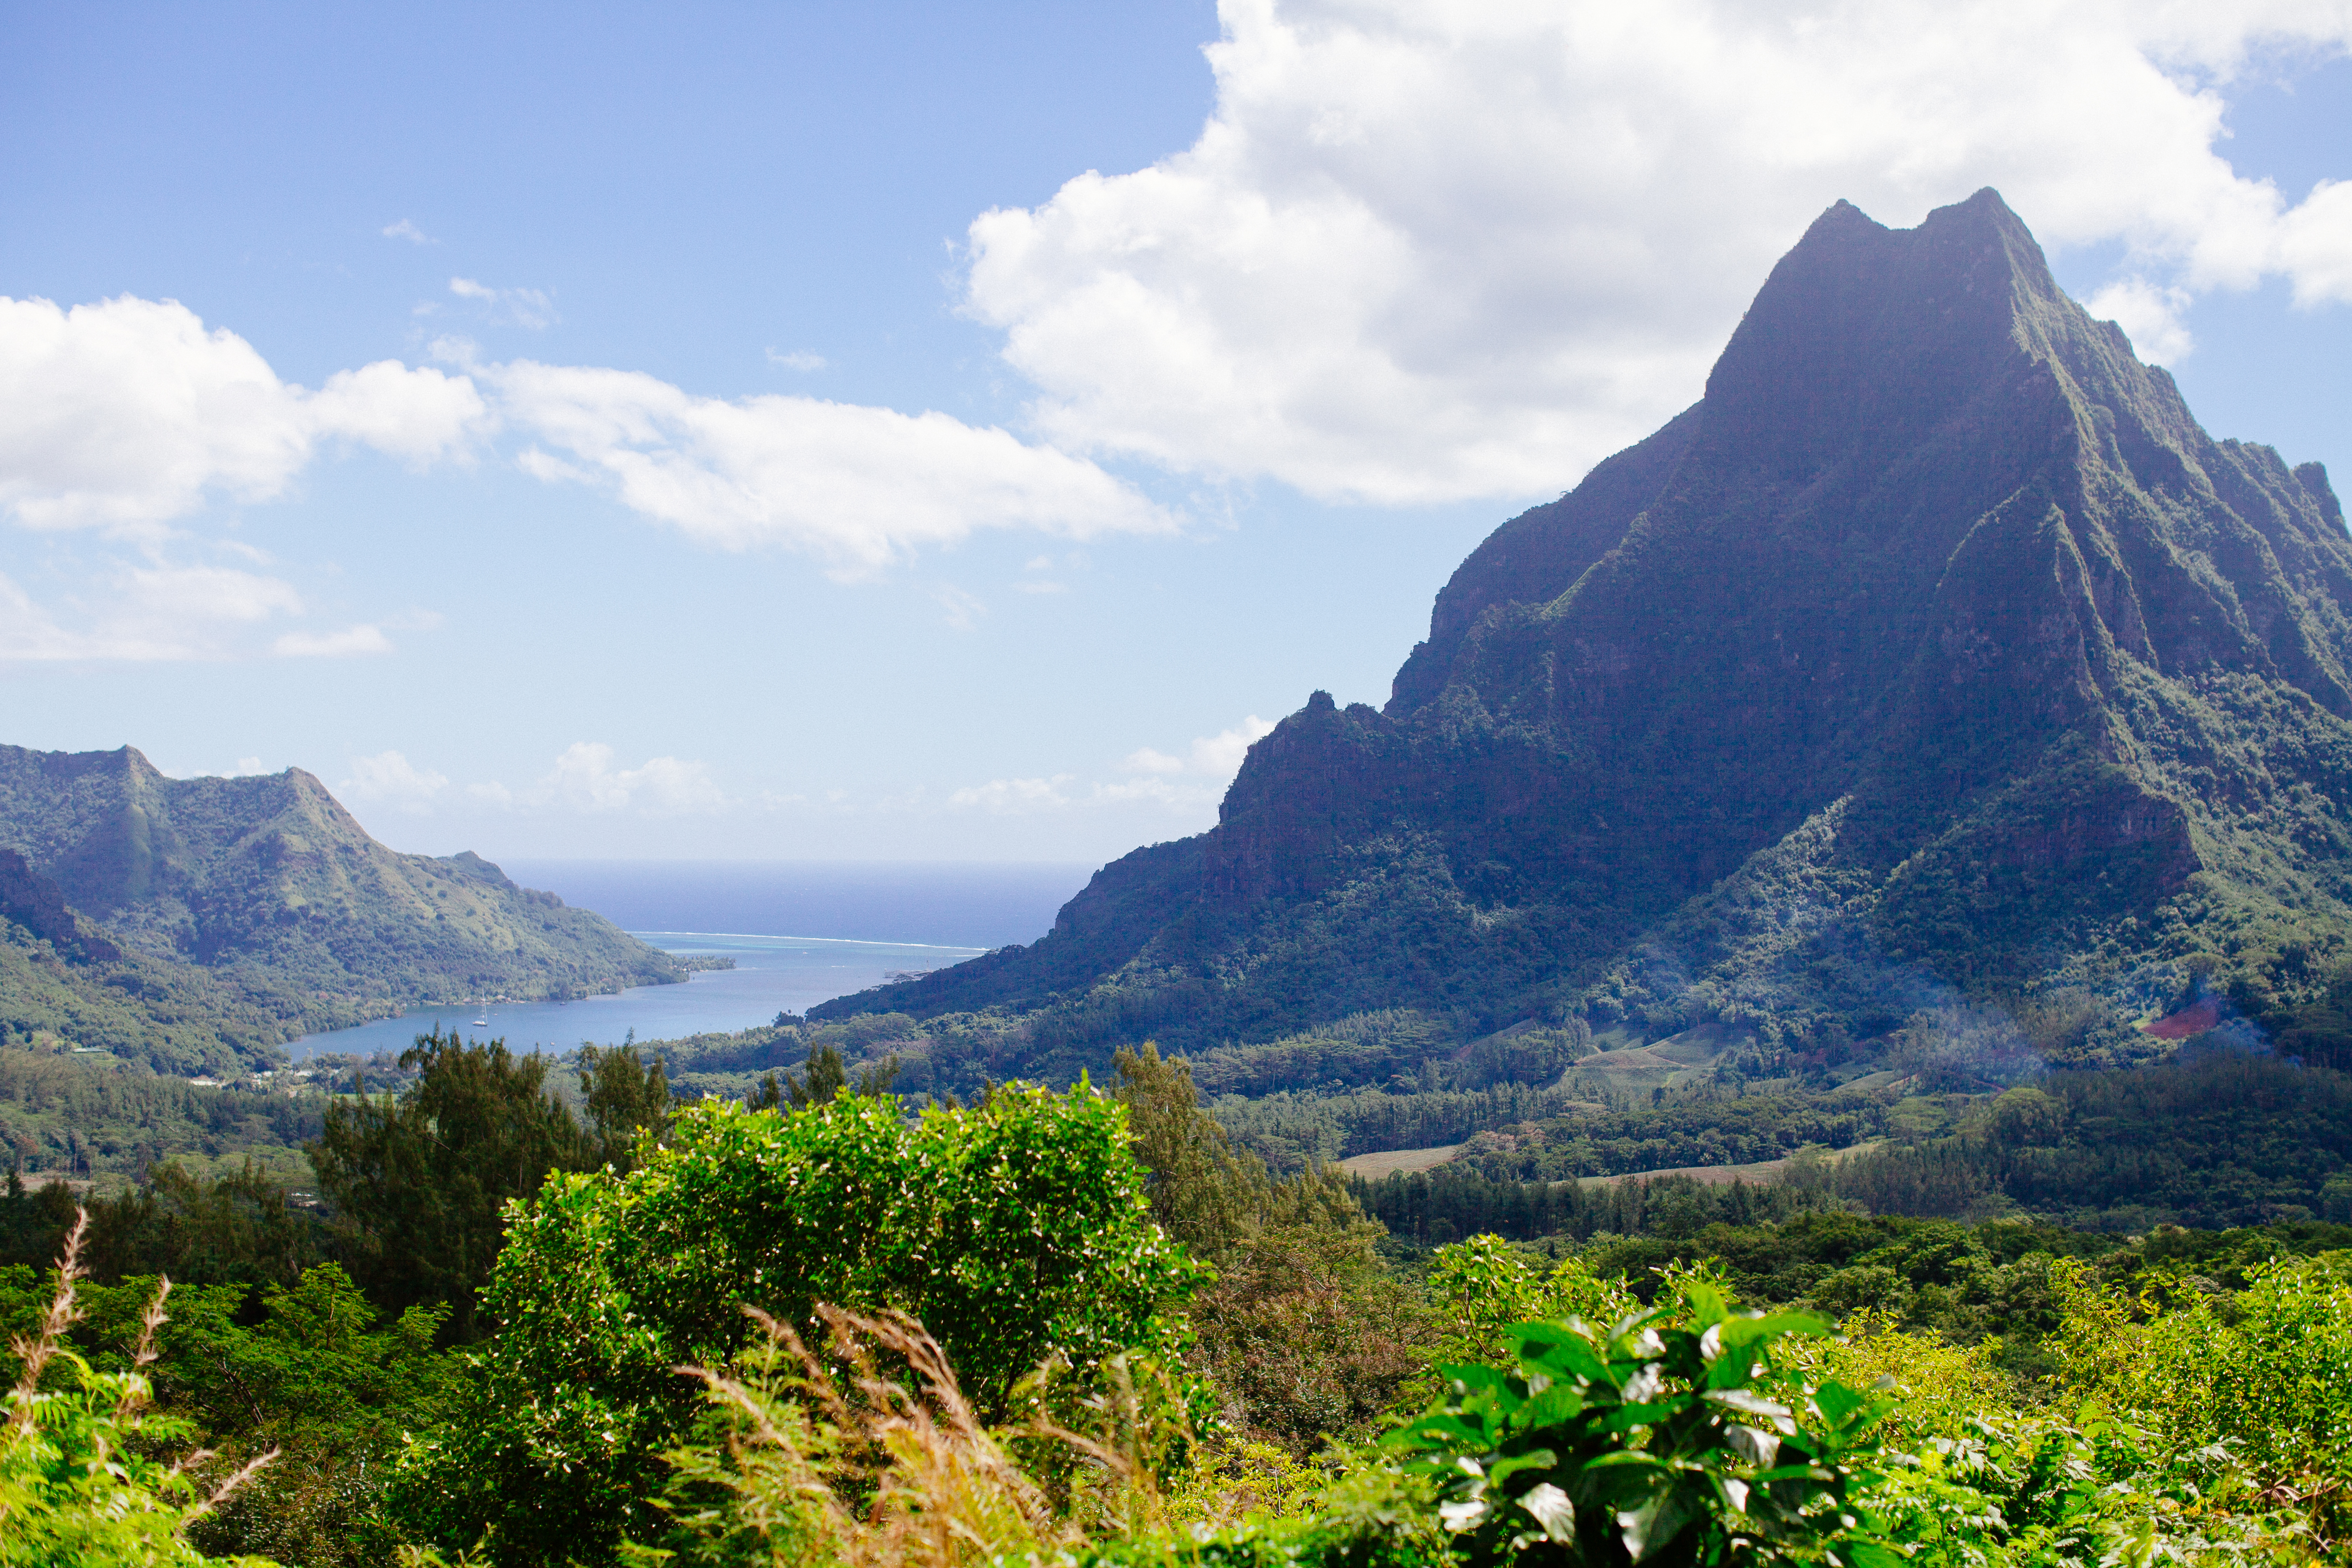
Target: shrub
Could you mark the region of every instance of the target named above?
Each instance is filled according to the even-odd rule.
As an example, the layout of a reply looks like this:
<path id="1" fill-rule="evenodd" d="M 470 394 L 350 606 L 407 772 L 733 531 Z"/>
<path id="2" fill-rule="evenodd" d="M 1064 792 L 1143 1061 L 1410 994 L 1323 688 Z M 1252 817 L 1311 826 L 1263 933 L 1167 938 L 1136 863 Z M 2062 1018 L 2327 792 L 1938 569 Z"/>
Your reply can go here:
<path id="1" fill-rule="evenodd" d="M 646 1503 L 660 1470 L 656 1456 L 687 1432 L 698 1400 L 678 1366 L 724 1367 L 746 1339 L 746 1306 L 806 1329 L 820 1301 L 866 1311 L 893 1309 L 923 1321 L 962 1373 L 975 1406 L 988 1419 L 1009 1413 L 1014 1384 L 1050 1355 L 1085 1372 L 1126 1349 L 1171 1343 L 1174 1329 L 1158 1314 L 1197 1285 L 1202 1272 L 1150 1223 L 1122 1108 L 1082 1085 L 1067 1094 L 1003 1088 L 973 1110 L 928 1111 L 909 1123 L 888 1100 L 850 1094 L 801 1110 L 756 1110 L 709 1100 L 679 1115 L 666 1147 L 645 1147 L 635 1171 L 553 1176 L 530 1209 L 516 1211 L 487 1300 L 504 1328 L 482 1354 L 477 1408 L 411 1451 L 393 1483 L 393 1506 L 420 1536 L 461 1550 L 483 1539 L 494 1562 L 611 1561 L 620 1541 L 655 1526 Z"/>
<path id="2" fill-rule="evenodd" d="M 1736 1315 L 1704 1279 L 1678 1280 L 1673 1303 L 1633 1313 L 1604 1331 L 1579 1320 L 1512 1324 L 1513 1360 L 1502 1369 L 1475 1363 L 1442 1367 L 1451 1384 L 1438 1405 L 1390 1439 L 1417 1469 L 1441 1480 L 1439 1517 L 1472 1568 L 1496 1563 L 1713 1565 L 1731 1562 L 1826 1562 L 1863 1568 L 1895 1568 L 1900 1553 L 1861 1531 L 1852 1496 L 1876 1475 L 1860 1463 L 1876 1448 L 1869 1434 L 1889 1403 L 1858 1394 L 1833 1381 L 1809 1382 L 1774 1364 L 1774 1342 L 1792 1334 L 1823 1334 L 1828 1326 L 1807 1314 Z"/>
<path id="3" fill-rule="evenodd" d="M 164 1321 L 168 1280 L 158 1285 L 145 1312 L 127 1372 L 100 1373 L 64 1344 L 64 1334 L 79 1315 L 77 1290 L 89 1221 L 85 1211 L 68 1236 L 53 1297 L 37 1332 L 13 1345 L 21 1368 L 0 1434 L 0 1565 L 42 1568 L 69 1563 L 80 1568 L 152 1568 L 212 1563 L 184 1539 L 187 1527 L 222 1501 L 275 1455 L 263 1454 L 204 1496 L 187 1474 L 188 1461 L 166 1466 L 152 1457 L 154 1447 L 185 1439 L 193 1430 L 186 1421 L 149 1412 L 151 1392 L 144 1370 L 155 1358 L 155 1335 Z M 43 1388 L 57 1369 L 65 1371 L 69 1387 Z M 258 1558 L 235 1560 L 256 1568 L 269 1568 Z"/>

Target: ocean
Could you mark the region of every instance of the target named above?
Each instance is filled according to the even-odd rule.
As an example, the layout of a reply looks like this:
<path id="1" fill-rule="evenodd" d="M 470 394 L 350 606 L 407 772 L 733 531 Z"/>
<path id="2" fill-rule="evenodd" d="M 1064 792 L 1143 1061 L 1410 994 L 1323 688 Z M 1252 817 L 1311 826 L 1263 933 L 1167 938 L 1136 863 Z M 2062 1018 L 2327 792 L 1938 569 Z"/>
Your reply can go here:
<path id="1" fill-rule="evenodd" d="M 559 893 L 568 903 L 595 910 L 657 948 L 685 955 L 722 954 L 736 959 L 735 969 L 698 973 L 684 984 L 645 987 L 574 1002 L 416 1009 L 400 1017 L 303 1037 L 288 1047 L 297 1059 L 322 1052 L 398 1052 L 436 1026 L 481 1038 L 502 1038 L 515 1049 L 568 1050 L 586 1042 L 602 1045 L 748 1028 L 906 973 L 950 965 L 995 947 L 1034 941 L 1045 933 L 1060 906 L 1084 885 L 1094 868 L 1070 865 L 906 864 L 513 860 L 499 863 L 518 883 Z"/>

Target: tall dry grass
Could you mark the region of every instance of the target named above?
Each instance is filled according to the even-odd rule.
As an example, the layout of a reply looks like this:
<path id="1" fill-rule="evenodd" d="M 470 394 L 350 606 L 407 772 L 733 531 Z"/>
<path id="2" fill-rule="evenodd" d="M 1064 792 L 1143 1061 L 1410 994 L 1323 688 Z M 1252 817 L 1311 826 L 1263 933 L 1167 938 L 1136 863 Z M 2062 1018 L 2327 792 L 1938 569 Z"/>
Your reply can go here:
<path id="1" fill-rule="evenodd" d="M 1045 1556 L 1111 1534 L 1164 1526 L 1169 1510 L 1158 1476 L 1185 1429 L 1164 1378 L 1116 1358 L 1089 1393 L 1063 1397 L 1066 1371 L 1049 1364 L 1018 1392 L 1032 1417 L 1011 1431 L 992 1431 L 982 1421 L 937 1342 L 916 1319 L 893 1311 L 868 1315 L 820 1306 L 829 1354 L 815 1352 L 791 1326 L 753 1310 L 761 1337 L 730 1372 L 688 1366 L 729 1419 L 723 1439 L 668 1454 L 678 1480 L 667 1502 L 678 1529 L 669 1561 L 824 1564 L 837 1568 L 971 1568 L 1000 1557 Z"/>
<path id="2" fill-rule="evenodd" d="M 0 1560 L 18 1561 L 16 1547 L 70 1553 L 59 1561 L 94 1562 L 196 1560 L 182 1540 L 186 1527 L 215 1508 L 278 1456 L 274 1448 L 255 1458 L 205 1493 L 195 1486 L 188 1472 L 214 1454 L 200 1447 L 164 1468 L 132 1447 L 143 1434 L 154 1445 L 185 1435 L 188 1424 L 174 1418 L 150 1418 L 154 1391 L 146 1369 L 155 1362 L 172 1283 L 163 1278 L 144 1310 L 128 1372 L 99 1373 L 68 1346 L 67 1333 L 82 1316 L 77 1287 L 89 1276 L 82 1258 L 90 1222 L 85 1208 L 66 1238 L 55 1290 L 36 1331 L 11 1339 L 20 1374 L 7 1395 L 9 1414 L 0 1431 Z M 71 1363 L 73 1387 L 45 1391 L 43 1383 L 60 1358 Z M 156 1555 L 159 1542 L 168 1542 L 168 1556 Z"/>

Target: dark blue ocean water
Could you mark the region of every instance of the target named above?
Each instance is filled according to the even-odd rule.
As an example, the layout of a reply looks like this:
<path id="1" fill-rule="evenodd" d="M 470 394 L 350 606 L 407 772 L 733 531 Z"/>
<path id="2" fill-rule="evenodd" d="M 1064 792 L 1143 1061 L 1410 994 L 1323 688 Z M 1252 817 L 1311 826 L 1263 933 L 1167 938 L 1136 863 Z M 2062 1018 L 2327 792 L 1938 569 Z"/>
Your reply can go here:
<path id="1" fill-rule="evenodd" d="M 518 859 L 500 862 L 508 876 L 528 887 L 554 891 L 572 904 L 595 910 L 628 931 L 717 931 L 956 945 L 982 949 L 1033 942 L 1046 933 L 1059 907 L 1081 889 L 1096 868 L 1087 864 L 1041 864 L 540 860 Z"/>
<path id="2" fill-rule="evenodd" d="M 443 1006 L 296 1041 L 289 1049 L 298 1058 L 321 1051 L 395 1052 L 436 1025 L 474 1037 L 502 1037 L 514 1048 L 569 1049 L 583 1043 L 617 1044 L 632 1031 L 640 1041 L 746 1028 L 881 983 L 891 974 L 943 967 L 991 948 L 1042 937 L 1060 905 L 1086 883 L 1091 866 L 509 861 L 502 868 L 520 883 L 557 892 L 570 903 L 595 910 L 666 952 L 731 955 L 737 968 L 699 973 L 682 984 L 644 987 L 580 1001 L 471 1008 Z"/>

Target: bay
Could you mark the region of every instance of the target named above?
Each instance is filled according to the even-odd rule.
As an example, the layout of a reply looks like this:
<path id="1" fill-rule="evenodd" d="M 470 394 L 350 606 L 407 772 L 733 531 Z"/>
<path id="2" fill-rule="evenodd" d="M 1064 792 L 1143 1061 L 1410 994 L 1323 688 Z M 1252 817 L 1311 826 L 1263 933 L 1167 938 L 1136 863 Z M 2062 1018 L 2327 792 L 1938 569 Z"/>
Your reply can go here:
<path id="1" fill-rule="evenodd" d="M 879 984 L 891 975 L 948 966 L 995 947 L 1034 941 L 1046 932 L 1059 907 L 1084 885 L 1093 868 L 1075 865 L 663 861 L 550 861 L 518 859 L 500 862 L 512 879 L 595 910 L 655 946 L 680 955 L 730 956 L 737 967 L 697 973 L 682 984 L 644 987 L 565 1003 L 428 1006 L 354 1028 L 305 1037 L 288 1047 L 297 1060 L 320 1052 L 396 1053 L 436 1026 L 477 1038 L 503 1038 L 512 1049 L 570 1050 L 583 1043 L 606 1045 L 749 1028 Z"/>
<path id="2" fill-rule="evenodd" d="M 977 948 L 751 934 L 636 931 L 642 941 L 679 955 L 722 955 L 735 959 L 735 969 L 699 972 L 680 984 L 640 987 L 570 1002 L 428 1006 L 361 1026 L 305 1037 L 287 1047 L 297 1060 L 322 1052 L 397 1053 L 436 1026 L 474 1039 L 503 1039 L 513 1050 L 566 1051 L 585 1043 L 614 1046 L 629 1037 L 646 1041 L 708 1032 L 731 1032 L 770 1023 L 779 1012 L 801 1014 L 821 1002 L 881 984 L 891 975 L 942 967 L 979 954 Z"/>

